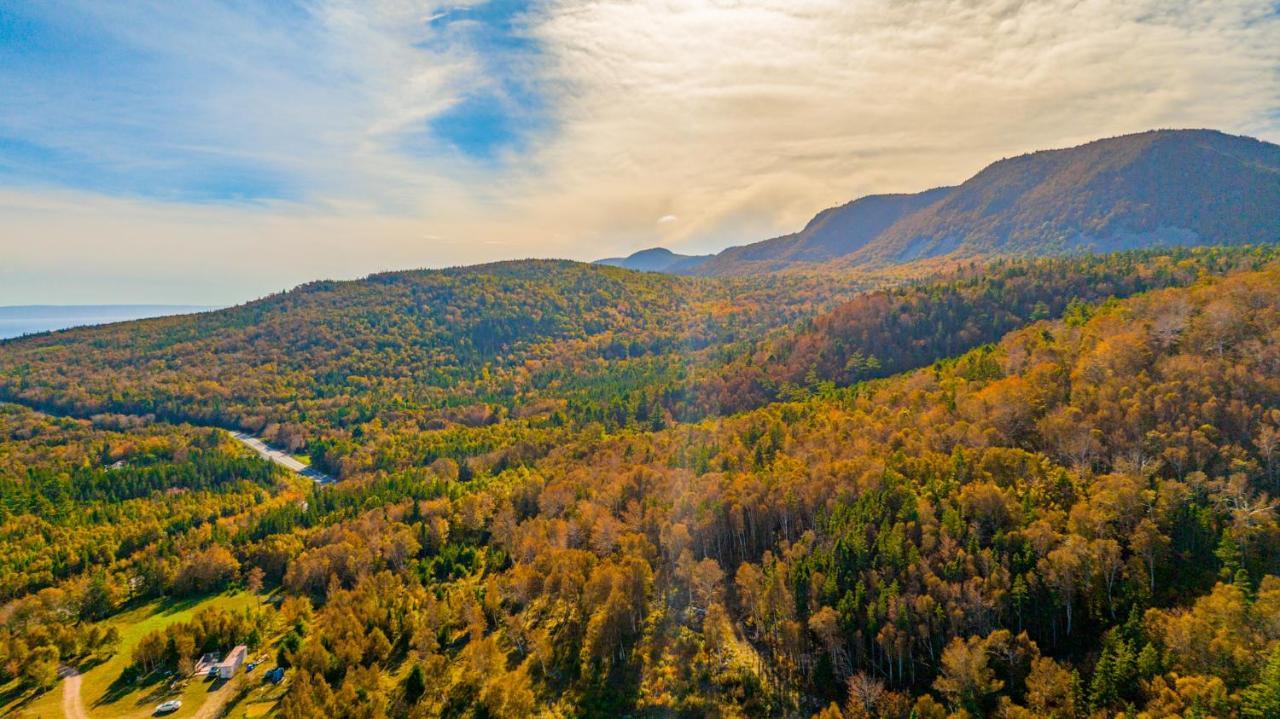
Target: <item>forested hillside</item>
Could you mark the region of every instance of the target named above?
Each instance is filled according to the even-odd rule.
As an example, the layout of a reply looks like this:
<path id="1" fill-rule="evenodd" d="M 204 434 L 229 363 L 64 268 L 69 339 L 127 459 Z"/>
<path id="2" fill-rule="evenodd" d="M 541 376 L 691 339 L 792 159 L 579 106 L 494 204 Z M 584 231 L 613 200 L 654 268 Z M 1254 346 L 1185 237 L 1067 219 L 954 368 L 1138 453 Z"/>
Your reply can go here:
<path id="1" fill-rule="evenodd" d="M 651 433 L 630 432 L 564 447 L 530 469 L 506 473 L 455 503 L 420 502 L 351 515 L 346 533 L 320 529 L 284 583 L 321 603 L 316 637 L 302 638 L 296 661 L 304 673 L 285 700 L 285 715 L 345 709 L 340 697 L 370 678 L 338 660 L 341 651 L 375 668 L 398 661 L 394 648 L 407 639 L 430 681 L 404 685 L 418 715 L 469 715 L 478 703 L 495 715 L 520 716 L 546 706 L 594 713 L 642 710 L 752 715 L 804 713 L 837 701 L 855 716 L 944 716 L 947 711 L 1042 716 L 1121 711 L 1130 703 L 1164 717 L 1196 707 L 1219 716 L 1274 707 L 1266 677 L 1280 638 L 1279 528 L 1269 500 L 1280 388 L 1272 371 L 1279 355 L 1280 279 L 1275 269 L 1151 295 L 1020 331 L 999 343 L 929 369 L 824 398 L 772 406 L 739 417 Z M 445 569 L 434 556 L 418 569 L 347 579 L 348 589 L 322 586 L 319 558 L 380 543 L 417 523 L 451 528 L 448 541 L 470 548 Z M 345 649 L 343 623 L 375 622 L 393 650 Z M 354 493 L 388 502 L 394 490 L 376 483 Z M 415 589 L 416 578 L 447 588 L 443 600 Z M 431 617 L 425 626 L 404 623 L 403 616 Z"/>
<path id="2" fill-rule="evenodd" d="M 0 403 L 0 601 L 5 602 L 4 627 L 0 631 L 0 686 L 15 676 L 20 684 L 42 689 L 53 684 L 58 667 L 111 649 L 117 637 L 93 623 L 115 614 L 125 604 L 164 595 L 182 597 L 201 595 L 245 580 L 226 540 L 240 518 L 300 501 L 304 483 L 255 458 L 219 430 L 158 424 L 138 418 L 102 414 L 91 421 L 54 418 L 18 406 Z"/>
<path id="3" fill-rule="evenodd" d="M 201 315 L 79 329 L 0 344 L 0 396 L 76 416 L 113 412 L 247 429 L 291 450 L 308 448 L 323 463 L 334 441 L 347 448 L 351 434 L 394 426 L 398 432 L 477 429 L 486 435 L 507 419 L 553 426 L 604 418 L 603 411 L 662 424 L 662 392 L 683 380 L 689 366 L 705 363 L 800 317 L 809 316 L 877 280 L 839 273 L 723 281 L 679 278 L 567 262 L 527 261 L 452 270 L 390 273 L 355 282 L 319 282 L 242 306 Z M 325 468 L 343 471 L 337 455 Z M 488 446 L 508 439 L 478 441 Z"/>
<path id="4" fill-rule="evenodd" d="M 944 277 L 860 296 L 826 314 L 811 277 L 791 302 L 732 321 L 759 335 L 718 334 L 730 321 L 692 323 L 708 340 L 695 368 L 700 381 L 754 365 L 777 386 L 737 414 L 604 422 L 566 399 L 561 421 L 510 418 L 484 425 L 396 423 L 390 413 L 342 425 L 343 410 L 366 402 L 357 390 L 296 404 L 282 388 L 259 401 L 346 448 L 346 480 L 298 494 L 297 485 L 211 432 L 111 416 L 61 421 L 15 407 L 0 412 L 0 468 L 7 527 L 43 526 L 43 546 L 27 532 L 8 534 L 6 591 L 18 597 L 0 615 L 0 699 L 49 686 L 55 666 L 113 650 L 97 621 L 154 596 L 202 596 L 230 585 L 274 594 L 271 607 L 240 615 L 205 614 L 135 644 L 122 682 L 146 683 L 189 664 L 196 649 L 235 640 L 269 652 L 290 674 L 273 714 L 283 717 L 775 716 L 782 717 L 1272 717 L 1280 710 L 1280 528 L 1273 499 L 1280 491 L 1280 276 L 1269 250 L 1154 252 L 964 268 Z M 426 335 L 382 345 L 350 306 L 367 285 L 323 285 L 188 325 L 168 320 L 57 334 L 0 347 L 11 388 L 55 405 L 63 392 L 84 403 L 114 381 L 100 363 L 121 368 L 114 390 L 134 402 L 166 387 L 198 386 L 199 372 L 274 344 L 263 327 L 302 343 L 319 325 L 349 348 L 388 352 L 406 367 L 433 367 L 402 348 L 436 352 Z M 592 283 L 634 281 L 627 271 L 555 264 L 552 277 L 586 283 L 601 304 L 547 295 L 548 306 L 597 312 L 536 319 L 491 354 L 462 342 L 449 371 L 466 372 L 466 360 L 556 346 L 608 347 L 598 327 L 650 328 L 656 337 L 680 336 L 660 320 L 607 309 L 620 299 Z M 382 277 L 395 295 L 432 287 L 435 316 L 496 301 L 532 267 L 520 264 L 484 278 L 446 274 Z M 367 371 L 311 386 L 360 387 L 361 377 L 398 377 L 366 357 Z M 479 312 L 458 314 L 450 342 L 487 321 Z M 818 317 L 763 330 L 750 323 L 788 313 Z M 664 305 L 662 277 L 644 274 L 656 312 Z M 152 374 L 128 369 L 130 347 L 159 353 L 141 362 Z M 210 326 L 238 323 L 236 341 L 219 345 Z M 84 358 L 60 373 L 40 355 Z M 702 285 L 710 302 L 741 285 Z M 37 561 L 67 543 L 66 558 L 47 566 Z M 449 407 L 443 382 L 431 395 L 434 408 Z M 209 510 L 187 517 L 188 499 Z M 742 293 L 779 292 L 767 282 Z M 514 366 L 493 358 L 479 370 Z M 458 293 L 455 281 L 487 291 Z"/>
<path id="5" fill-rule="evenodd" d="M 794 329 L 771 336 L 752 353 L 741 356 L 720 371 L 724 380 L 719 405 L 723 408 L 748 408 L 795 393 L 797 387 L 816 389 L 825 384 L 845 386 L 861 380 L 884 377 L 962 353 L 1032 321 L 1076 315 L 1088 305 L 1157 288 L 1187 285 L 1203 275 L 1263 266 L 1280 256 L 1273 246 L 1238 249 L 1155 250 L 1022 261 L 996 261 L 930 277 L 922 281 L 865 292 L 831 310 L 799 322 Z"/>
<path id="6" fill-rule="evenodd" d="M 1160 250 L 1156 251 L 974 265 L 890 289 L 858 294 L 854 290 L 902 282 L 890 276 L 835 273 L 734 278 L 682 278 L 564 262 L 519 262 L 453 270 L 380 275 L 356 282 L 321 282 L 227 311 L 54 333 L 0 345 L 0 397 L 75 416 L 114 412 L 241 429 L 261 434 L 285 450 L 306 452 L 320 468 L 337 476 L 424 466 L 442 458 L 459 463 L 463 475 L 528 462 L 589 427 L 653 429 L 752 408 L 833 382 L 837 386 L 925 365 L 992 340 L 1029 321 L 1060 315 L 1071 302 L 1091 302 L 1194 281 L 1198 275 L 1260 265 L 1274 255 L 1271 249 Z"/>

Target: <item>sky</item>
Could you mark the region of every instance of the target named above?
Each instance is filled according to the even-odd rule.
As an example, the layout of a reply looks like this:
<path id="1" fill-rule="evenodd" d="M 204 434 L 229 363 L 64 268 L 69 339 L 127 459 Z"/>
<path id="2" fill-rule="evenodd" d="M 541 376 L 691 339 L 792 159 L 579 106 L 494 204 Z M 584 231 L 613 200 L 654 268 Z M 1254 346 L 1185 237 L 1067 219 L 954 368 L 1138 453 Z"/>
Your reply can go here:
<path id="1" fill-rule="evenodd" d="M 1000 157 L 1154 128 L 1203 126 L 1280 142 L 1280 3 L 1272 0 L 479 0 L 446 3 L 399 0 L 191 0 L 0 0 L 0 303 L 236 303 L 318 278 L 351 278 L 382 270 L 450 266 L 529 256 L 593 260 L 655 246 L 702 253 L 794 231 L 819 210 L 868 193 L 913 191 L 959 182 Z"/>

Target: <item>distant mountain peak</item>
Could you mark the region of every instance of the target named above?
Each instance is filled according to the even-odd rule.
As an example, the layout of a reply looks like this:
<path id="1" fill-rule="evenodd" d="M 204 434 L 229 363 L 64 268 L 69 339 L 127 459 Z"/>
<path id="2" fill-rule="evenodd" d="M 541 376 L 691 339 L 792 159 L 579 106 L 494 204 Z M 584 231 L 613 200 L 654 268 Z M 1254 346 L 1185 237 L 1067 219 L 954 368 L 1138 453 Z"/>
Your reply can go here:
<path id="1" fill-rule="evenodd" d="M 710 256 L 703 255 L 697 256 L 680 254 L 663 247 L 655 247 L 638 251 L 626 257 L 608 258 L 596 261 L 594 264 L 613 266 L 640 271 L 670 272 L 686 272 L 694 269 Z"/>

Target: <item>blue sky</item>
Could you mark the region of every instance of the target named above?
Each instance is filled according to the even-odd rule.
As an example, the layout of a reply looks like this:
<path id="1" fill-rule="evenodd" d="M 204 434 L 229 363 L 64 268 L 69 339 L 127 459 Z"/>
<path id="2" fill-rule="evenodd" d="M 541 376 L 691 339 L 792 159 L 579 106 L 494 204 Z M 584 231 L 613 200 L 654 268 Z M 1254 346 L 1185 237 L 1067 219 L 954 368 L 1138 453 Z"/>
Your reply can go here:
<path id="1" fill-rule="evenodd" d="M 47 186 L 168 201 L 219 202 L 308 199 L 314 178 L 279 166 L 272 140 L 272 120 L 250 116 L 275 112 L 295 94 L 323 109 L 325 94 L 360 102 L 362 67 L 343 66 L 344 37 L 332 37 L 325 5 L 304 3 L 219 4 L 143 2 L 80 3 L 54 2 L 0 2 L 0 92 L 10 100 L 0 107 L 0 181 L 13 185 Z M 551 123 L 536 78 L 521 71 L 538 62 L 539 45 L 525 34 L 521 18 L 532 10 L 531 3 L 496 0 L 473 5 L 439 5 L 416 13 L 396 13 L 387 20 L 401 23 L 406 49 L 444 67 L 464 57 L 477 66 L 462 83 L 440 91 L 438 111 L 406 120 L 387 141 L 398 150 L 424 163 L 458 159 L 494 166 Z"/>
<path id="2" fill-rule="evenodd" d="M 429 120 L 425 129 L 430 137 L 475 160 L 493 161 L 505 153 L 518 152 L 538 134 L 550 132 L 553 115 L 540 86 L 542 78 L 523 70 L 537 65 L 541 58 L 539 44 L 527 33 L 525 24 L 537 11 L 536 4 L 527 1 L 492 0 L 478 5 L 448 8 L 432 19 L 429 25 L 441 35 L 424 46 L 440 49 L 461 46 L 462 51 L 474 53 L 482 67 L 486 83 L 463 93 L 456 104 Z"/>
<path id="3" fill-rule="evenodd" d="M 6 2 L 0 19 L 0 91 L 6 99 L 0 117 L 0 170 L 7 183 L 41 185 L 168 200 L 238 200 L 288 196 L 298 189 L 266 163 L 227 151 L 228 139 L 214 126 L 181 120 L 201 112 L 195 83 L 215 81 L 221 70 L 207 57 L 189 56 L 110 26 L 131 23 L 133 15 L 146 11 L 141 5 L 103 17 L 68 4 Z"/>
<path id="4" fill-rule="evenodd" d="M 1155 127 L 1212 127 L 1278 141 L 1280 17 L 1274 0 L 1044 0 L 1033 4 L 1005 0 L 743 0 L 465 0 L 456 3 L 403 0 L 194 1 L 0 0 L 0 302 L 236 302 L 319 277 L 349 277 L 384 269 L 446 265 L 534 255 L 594 259 L 660 244 L 683 251 L 708 251 L 793 230 L 822 208 L 871 192 L 916 190 L 959 181 L 997 157 Z"/>

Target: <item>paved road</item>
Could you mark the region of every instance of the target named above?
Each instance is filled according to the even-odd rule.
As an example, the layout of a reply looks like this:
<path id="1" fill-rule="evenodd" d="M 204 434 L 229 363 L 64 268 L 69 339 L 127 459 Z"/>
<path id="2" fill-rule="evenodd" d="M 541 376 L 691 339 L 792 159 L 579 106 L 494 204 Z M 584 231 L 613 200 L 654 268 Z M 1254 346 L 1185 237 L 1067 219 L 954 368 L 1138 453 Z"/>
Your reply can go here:
<path id="1" fill-rule="evenodd" d="M 66 667 L 60 671 L 63 677 L 63 694 L 62 707 L 64 716 L 68 719 L 89 719 L 81 698 L 81 674 L 75 667 Z"/>
<path id="2" fill-rule="evenodd" d="M 326 484 L 335 481 L 332 477 L 312 468 L 286 453 L 272 448 L 259 438 L 242 432 L 230 432 L 231 436 L 253 450 L 263 458 L 298 474 L 311 479 L 320 484 Z"/>
<path id="3" fill-rule="evenodd" d="M 319 484 L 333 483 L 336 479 L 301 462 L 289 454 L 272 448 L 258 437 L 241 432 L 228 431 L 232 437 L 253 450 L 263 458 L 302 476 L 309 478 Z M 68 416 L 49 413 L 32 407 L 37 413 L 47 416 Z M 70 678 L 70 674 L 65 675 Z"/>

